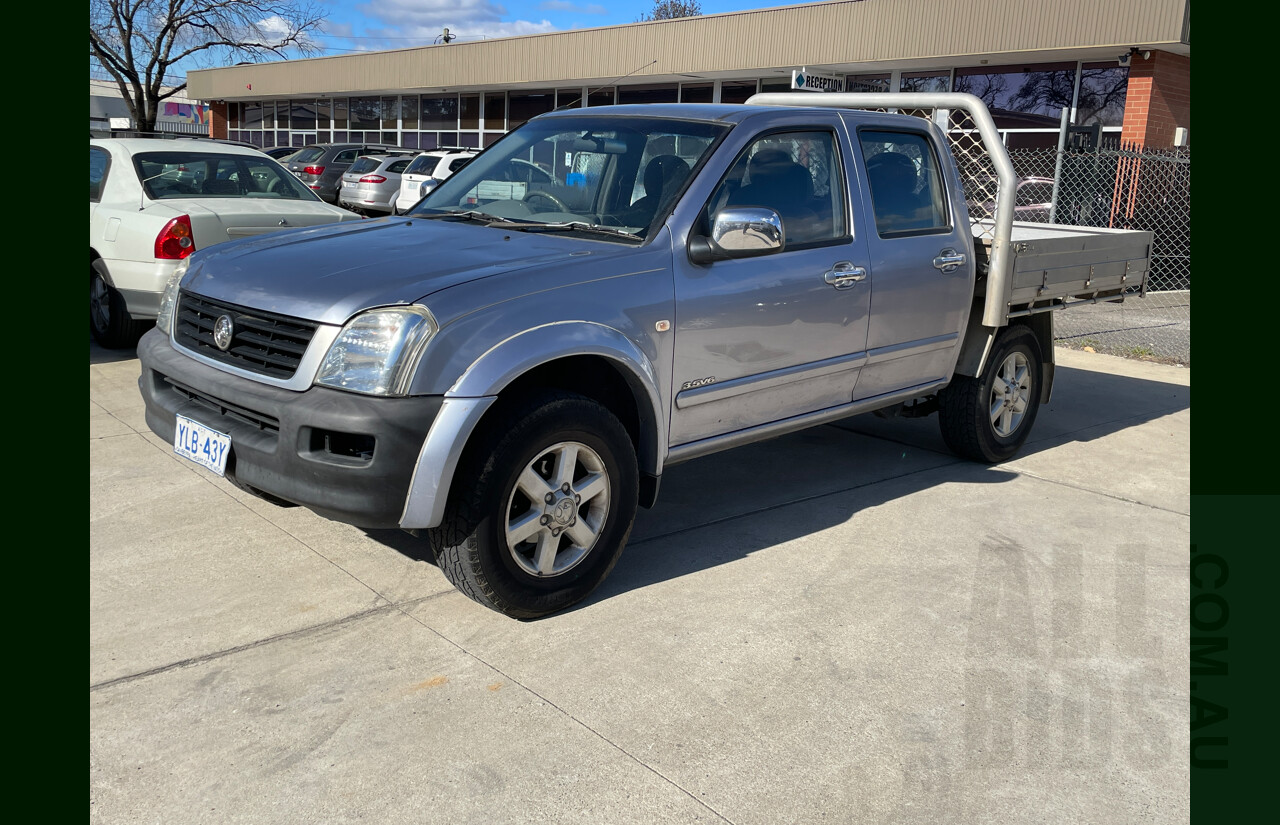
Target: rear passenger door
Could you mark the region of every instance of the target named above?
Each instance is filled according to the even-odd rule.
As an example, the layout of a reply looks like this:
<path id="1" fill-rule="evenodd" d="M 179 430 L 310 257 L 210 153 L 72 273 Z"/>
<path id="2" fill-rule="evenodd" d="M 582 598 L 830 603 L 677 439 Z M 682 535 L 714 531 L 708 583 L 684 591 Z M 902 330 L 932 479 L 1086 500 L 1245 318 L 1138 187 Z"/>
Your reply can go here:
<path id="1" fill-rule="evenodd" d="M 705 234 L 718 210 L 740 206 L 766 207 L 778 212 L 783 221 L 784 249 L 759 256 L 693 264 L 682 251 L 674 255 L 676 310 L 670 444 L 676 446 L 851 402 L 866 342 L 870 293 L 865 280 L 868 264 L 866 241 L 853 222 L 847 182 L 850 150 L 845 132 L 834 113 L 808 112 L 787 118 L 795 125 L 751 136 L 735 152 L 734 160 L 710 193 L 693 232 Z"/>
<path id="2" fill-rule="evenodd" d="M 869 249 L 871 302 L 866 361 L 856 395 L 860 399 L 944 380 L 952 371 L 974 294 L 972 244 L 968 223 L 956 212 L 955 193 L 948 187 L 950 155 L 939 151 L 923 121 L 920 128 L 862 125 L 853 134 L 871 200 L 862 225 Z"/>

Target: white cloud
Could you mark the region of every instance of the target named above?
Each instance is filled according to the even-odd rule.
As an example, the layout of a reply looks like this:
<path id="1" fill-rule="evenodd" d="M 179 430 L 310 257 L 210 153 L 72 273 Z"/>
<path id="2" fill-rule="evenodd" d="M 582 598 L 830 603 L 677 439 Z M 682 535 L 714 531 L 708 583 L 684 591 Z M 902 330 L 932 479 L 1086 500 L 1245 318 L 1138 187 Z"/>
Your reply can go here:
<path id="1" fill-rule="evenodd" d="M 545 2 L 540 3 L 538 8 L 543 10 L 571 12 L 603 15 L 609 12 L 604 6 L 597 4 L 580 5 L 566 0 L 545 0 Z"/>
<path id="2" fill-rule="evenodd" d="M 556 31 L 557 27 L 549 21 L 506 20 L 507 14 L 505 7 L 486 0 L 372 0 L 359 7 L 371 23 L 375 20 L 387 26 L 381 29 L 373 25 L 367 27 L 368 33 L 373 36 L 402 37 L 422 37 L 428 44 L 447 27 L 461 41 L 467 41 Z"/>

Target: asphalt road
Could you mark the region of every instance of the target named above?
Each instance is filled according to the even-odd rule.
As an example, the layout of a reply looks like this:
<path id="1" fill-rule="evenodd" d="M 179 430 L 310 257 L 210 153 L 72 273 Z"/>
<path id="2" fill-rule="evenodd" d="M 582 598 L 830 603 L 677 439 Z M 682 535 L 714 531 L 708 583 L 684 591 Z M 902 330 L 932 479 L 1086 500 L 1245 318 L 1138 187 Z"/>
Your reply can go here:
<path id="1" fill-rule="evenodd" d="M 1190 514 L 1190 370 L 1060 349 L 1056 390 L 1021 456 L 994 468 L 959 461 L 944 450 L 935 421 L 856 418 L 670 468 L 656 509 L 641 512 L 631 543 L 605 586 L 576 609 L 535 622 L 517 622 L 483 609 L 454 591 L 407 533 L 360 530 L 251 498 L 174 453 L 143 424 L 136 358 L 90 348 L 90 818 L 93 823 L 736 823 L 1176 823 L 1189 821 L 1187 609 Z"/>

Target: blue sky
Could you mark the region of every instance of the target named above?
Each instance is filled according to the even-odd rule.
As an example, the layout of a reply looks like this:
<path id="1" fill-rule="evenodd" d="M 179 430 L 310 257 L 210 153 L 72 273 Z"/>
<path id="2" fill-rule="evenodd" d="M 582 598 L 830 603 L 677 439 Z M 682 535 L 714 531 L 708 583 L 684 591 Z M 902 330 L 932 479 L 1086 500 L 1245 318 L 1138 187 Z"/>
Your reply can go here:
<path id="1" fill-rule="evenodd" d="M 355 51 L 410 47 L 434 43 L 445 27 L 461 42 L 544 32 L 635 23 L 641 15 L 653 11 L 653 0 L 487 0 L 317 0 L 328 14 L 325 32 L 315 38 L 326 54 L 343 54 Z M 701 0 L 702 14 L 795 5 L 799 0 Z"/>

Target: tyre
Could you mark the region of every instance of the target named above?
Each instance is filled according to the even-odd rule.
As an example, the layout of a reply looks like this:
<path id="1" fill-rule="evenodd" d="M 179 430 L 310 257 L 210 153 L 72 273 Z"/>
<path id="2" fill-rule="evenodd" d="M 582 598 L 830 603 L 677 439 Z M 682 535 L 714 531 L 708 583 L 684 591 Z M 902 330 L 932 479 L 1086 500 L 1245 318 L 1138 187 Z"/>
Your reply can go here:
<path id="1" fill-rule="evenodd" d="M 984 463 L 998 463 L 1012 458 L 1026 441 L 1037 415 L 1041 392 L 1041 350 L 1036 336 L 1026 327 L 1014 326 L 1006 329 L 998 338 L 981 375 L 976 377 L 958 376 L 939 395 L 939 416 L 942 435 L 949 448 L 959 456 Z"/>
<path id="2" fill-rule="evenodd" d="M 442 525 L 429 534 L 441 570 L 462 593 L 481 604 L 519 620 L 543 617 L 576 603 L 592 592 L 613 569 L 630 535 L 637 505 L 638 471 L 634 449 L 625 428 L 605 407 L 580 395 L 560 392 L 544 394 L 509 408 L 477 433 L 459 465 Z"/>
<path id="3" fill-rule="evenodd" d="M 97 343 L 104 348 L 116 349 L 136 346 L 140 337 L 151 326 L 150 322 L 134 320 L 129 314 L 122 297 L 108 282 L 106 276 L 107 270 L 104 263 L 99 259 L 91 262 L 91 282 L 90 305 L 91 334 Z"/>

